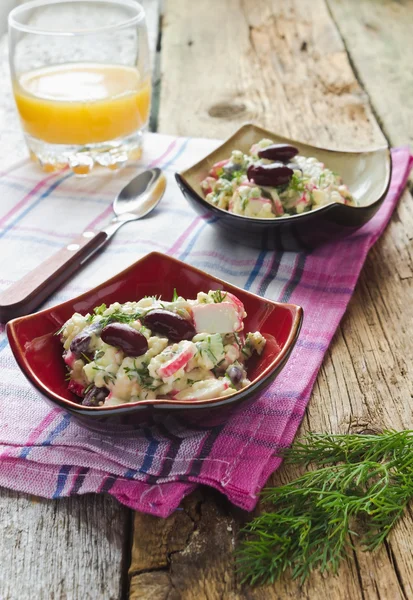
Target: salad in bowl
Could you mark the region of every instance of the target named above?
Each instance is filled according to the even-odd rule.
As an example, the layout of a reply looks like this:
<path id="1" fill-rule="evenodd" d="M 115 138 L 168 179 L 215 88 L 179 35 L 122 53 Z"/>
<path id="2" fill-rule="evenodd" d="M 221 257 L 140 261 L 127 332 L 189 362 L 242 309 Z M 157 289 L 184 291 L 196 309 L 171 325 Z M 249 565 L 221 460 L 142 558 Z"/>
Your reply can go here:
<path id="1" fill-rule="evenodd" d="M 247 123 L 198 161 L 175 174 L 176 181 L 183 194 L 195 211 L 204 216 L 208 215 L 208 223 L 217 230 L 217 234 L 232 242 L 267 250 L 307 251 L 352 233 L 368 222 L 384 202 L 389 188 L 392 168 L 391 155 L 388 146 L 361 150 L 328 148 L 317 145 L 318 140 L 314 140 L 314 145 L 287 138 L 251 123 Z"/>
<path id="2" fill-rule="evenodd" d="M 279 374 L 288 360 L 298 336 L 303 318 L 303 310 L 294 304 L 274 302 L 232 285 L 188 264 L 164 254 L 152 251 L 123 271 L 84 293 L 38 312 L 9 321 L 7 331 L 11 349 L 24 375 L 43 400 L 73 416 L 78 423 L 106 435 L 115 435 L 138 431 L 143 425 L 175 418 L 188 424 L 222 423 L 242 405 L 252 402 Z M 173 292 L 177 284 L 180 295 Z"/>
<path id="3" fill-rule="evenodd" d="M 267 341 L 259 331 L 244 333 L 245 310 L 243 303 L 232 293 L 218 290 L 198 293 L 196 299 L 186 299 L 174 292 L 173 300 L 165 301 L 159 296 L 147 296 L 135 302 L 113 303 L 108 307 L 103 304 L 84 316 L 76 312 L 59 330 L 63 347 L 63 356 L 68 372 L 68 389 L 78 396 L 82 406 L 114 406 L 126 403 L 164 398 L 190 402 L 232 395 L 249 384 L 246 363 L 253 353 L 261 354 Z"/>
<path id="4" fill-rule="evenodd" d="M 201 187 L 208 202 L 233 214 L 262 219 L 271 219 L 299 214 L 334 202 L 354 206 L 355 200 L 339 175 L 326 167 L 318 158 L 300 155 L 297 148 L 289 144 L 274 144 L 271 139 L 264 138 L 252 145 L 248 153 L 244 153 L 239 150 L 233 150 L 230 157 L 215 163 L 201 183 Z"/>

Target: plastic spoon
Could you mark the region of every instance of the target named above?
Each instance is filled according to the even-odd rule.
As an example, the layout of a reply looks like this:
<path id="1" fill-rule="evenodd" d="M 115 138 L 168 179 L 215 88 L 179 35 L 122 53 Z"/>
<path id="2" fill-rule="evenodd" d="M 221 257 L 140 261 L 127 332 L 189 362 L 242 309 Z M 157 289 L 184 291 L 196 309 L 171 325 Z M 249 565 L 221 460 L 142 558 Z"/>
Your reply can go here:
<path id="1" fill-rule="evenodd" d="M 72 275 L 77 271 L 97 252 L 103 248 L 121 226 L 128 222 L 140 219 L 152 211 L 162 198 L 166 187 L 166 179 L 160 169 L 154 168 L 140 173 L 123 188 L 113 202 L 113 209 L 115 216 L 107 227 L 98 232 L 86 231 L 35 269 L 0 294 L 0 322 L 6 322 L 13 318 L 30 313 L 43 302 Z"/>

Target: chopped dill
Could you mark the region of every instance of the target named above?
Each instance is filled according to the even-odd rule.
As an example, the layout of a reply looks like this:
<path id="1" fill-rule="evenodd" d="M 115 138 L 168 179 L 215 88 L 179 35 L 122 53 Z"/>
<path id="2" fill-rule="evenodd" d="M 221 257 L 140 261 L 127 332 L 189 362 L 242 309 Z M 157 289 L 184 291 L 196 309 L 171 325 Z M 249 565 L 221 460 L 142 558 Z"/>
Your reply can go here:
<path id="1" fill-rule="evenodd" d="M 210 359 L 214 365 L 217 363 L 217 359 L 210 347 L 211 345 L 211 339 L 209 336 L 207 339 L 207 346 L 205 347 L 205 343 L 204 341 L 195 343 L 199 353 L 202 357 L 204 355 Z"/>
<path id="2" fill-rule="evenodd" d="M 99 306 L 94 308 L 93 313 L 94 311 L 94 315 L 103 315 L 103 314 L 107 308 L 106 304 L 104 303 L 103 303 Z"/>
<path id="3" fill-rule="evenodd" d="M 91 383 L 85 388 L 84 393 L 84 395 L 86 395 L 94 385 L 95 384 Z"/>
<path id="4" fill-rule="evenodd" d="M 104 368 L 97 365 L 95 365 L 94 367 L 93 365 L 93 370 L 104 373 L 102 376 L 105 383 L 107 386 L 111 381 L 112 383 L 115 381 L 116 375 L 108 371 Z"/>
<path id="5" fill-rule="evenodd" d="M 299 193 L 304 191 L 305 189 L 305 181 L 302 176 L 301 176 L 294 172 L 287 188 Z"/>
<path id="6" fill-rule="evenodd" d="M 318 187 L 321 188 L 325 182 L 326 174 L 325 172 L 322 172 L 319 177 L 318 182 Z"/>
<path id="7" fill-rule="evenodd" d="M 141 386 L 150 389 L 157 389 L 162 383 L 157 387 L 153 388 L 154 380 L 150 375 L 148 369 L 148 364 L 144 361 L 139 368 L 136 364 L 136 359 L 133 362 L 133 368 L 125 367 L 124 370 L 126 374 L 130 380 L 136 379 Z"/>
<path id="8" fill-rule="evenodd" d="M 242 348 L 242 343 L 239 334 L 236 332 L 234 332 L 234 336 L 236 344 L 237 344 L 240 349 Z"/>
<path id="9" fill-rule="evenodd" d="M 233 171 L 226 170 L 223 170 L 222 174 L 219 177 L 228 181 L 231 181 L 242 176 L 246 172 L 241 169 Z"/>
<path id="10" fill-rule="evenodd" d="M 222 293 L 222 291 L 221 290 L 217 290 L 212 293 L 211 294 L 211 298 L 213 299 L 214 303 L 219 303 L 223 302 L 226 298 L 227 296 L 227 292 Z"/>
<path id="11" fill-rule="evenodd" d="M 100 327 L 103 328 L 110 323 L 115 322 L 123 323 L 127 324 L 135 321 L 144 317 L 152 308 L 148 309 L 142 309 L 130 314 L 117 310 L 115 310 L 112 314 L 104 316 L 99 322 Z"/>

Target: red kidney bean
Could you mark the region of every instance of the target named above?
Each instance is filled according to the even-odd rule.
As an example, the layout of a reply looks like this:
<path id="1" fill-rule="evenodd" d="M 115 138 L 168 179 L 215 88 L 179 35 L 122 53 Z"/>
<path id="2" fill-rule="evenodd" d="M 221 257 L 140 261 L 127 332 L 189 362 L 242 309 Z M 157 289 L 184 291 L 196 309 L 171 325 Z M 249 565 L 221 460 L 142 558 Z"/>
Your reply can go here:
<path id="1" fill-rule="evenodd" d="M 102 404 L 105 400 L 109 393 L 109 390 L 106 388 L 99 388 L 95 386 L 92 386 L 85 395 L 82 401 L 82 406 L 98 406 Z"/>
<path id="2" fill-rule="evenodd" d="M 83 354 L 88 355 L 90 342 L 91 342 L 91 337 L 90 332 L 87 327 L 77 335 L 73 339 L 70 345 L 70 351 L 77 357 L 81 357 Z"/>
<path id="3" fill-rule="evenodd" d="M 103 329 L 101 333 L 101 339 L 106 343 L 110 345 L 121 349 L 126 356 L 140 356 L 148 351 L 148 343 L 146 338 L 144 335 L 127 324 L 114 322 L 107 325 Z"/>
<path id="4" fill-rule="evenodd" d="M 247 172 L 248 179 L 253 181 L 260 186 L 273 186 L 275 187 L 284 185 L 289 183 L 293 174 L 293 169 L 279 163 L 271 163 L 273 164 L 261 165 L 250 165 Z"/>
<path id="5" fill-rule="evenodd" d="M 145 325 L 154 332 L 166 336 L 172 341 L 190 340 L 196 335 L 196 331 L 191 321 L 173 312 L 162 309 L 155 309 L 146 315 L 143 320 Z"/>
<path id="6" fill-rule="evenodd" d="M 298 149 L 290 145 L 286 144 L 274 144 L 262 149 L 258 153 L 258 157 L 267 159 L 272 160 L 280 161 L 284 163 L 289 162 L 292 158 L 298 154 Z"/>
<path id="7" fill-rule="evenodd" d="M 70 345 L 70 350 L 75 356 L 80 357 L 83 355 L 85 355 L 90 358 L 89 349 L 92 334 L 99 332 L 101 328 L 98 322 L 90 325 L 84 328 L 72 341 Z"/>
<path id="8" fill-rule="evenodd" d="M 229 366 L 226 372 L 232 383 L 236 386 L 240 383 L 243 377 L 243 372 L 241 368 L 237 366 L 233 365 Z"/>

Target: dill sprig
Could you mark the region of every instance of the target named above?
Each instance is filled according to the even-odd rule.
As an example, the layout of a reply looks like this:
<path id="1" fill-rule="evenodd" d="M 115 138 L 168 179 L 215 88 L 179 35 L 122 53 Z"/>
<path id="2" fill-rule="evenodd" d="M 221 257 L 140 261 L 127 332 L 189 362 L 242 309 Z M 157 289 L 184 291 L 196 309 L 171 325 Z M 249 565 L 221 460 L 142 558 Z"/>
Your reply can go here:
<path id="1" fill-rule="evenodd" d="M 413 431 L 408 430 L 403 432 L 385 431 L 380 434 L 329 435 L 321 434 L 309 434 L 303 442 L 298 442 L 285 454 L 287 463 L 314 467 L 295 480 L 279 487 L 266 489 L 263 493 L 264 502 L 271 509 L 252 520 L 242 531 L 248 535 L 241 544 L 237 558 L 242 580 L 251 584 L 273 582 L 289 569 L 292 578 L 306 579 L 313 569 L 336 572 L 342 559 L 349 554 L 352 547 L 352 537 L 358 537 L 363 550 L 373 551 L 382 543 L 402 514 L 413 494 Z"/>
<path id="2" fill-rule="evenodd" d="M 227 292 L 222 292 L 221 290 L 217 290 L 213 292 L 210 295 L 214 302 L 215 303 L 219 303 L 223 302 L 226 298 L 227 296 Z"/>

